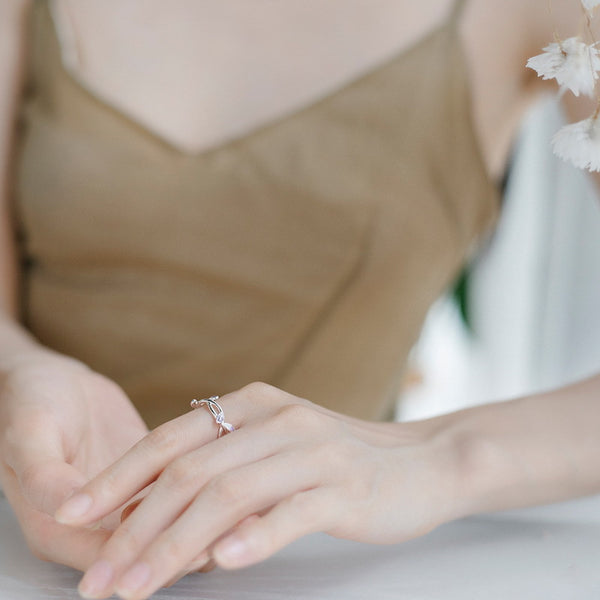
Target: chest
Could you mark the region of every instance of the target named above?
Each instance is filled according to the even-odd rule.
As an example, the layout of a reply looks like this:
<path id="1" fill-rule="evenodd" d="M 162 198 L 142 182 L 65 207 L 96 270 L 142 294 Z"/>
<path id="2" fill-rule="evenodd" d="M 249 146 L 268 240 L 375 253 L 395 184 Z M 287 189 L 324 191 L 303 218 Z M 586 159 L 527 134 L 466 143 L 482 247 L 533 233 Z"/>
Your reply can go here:
<path id="1" fill-rule="evenodd" d="M 185 152 L 195 153 L 212 147 L 301 108 L 321 98 L 411 47 L 445 20 L 453 0 L 433 0 L 419 4 L 406 0 L 289 0 L 285 2 L 232 0 L 218 2 L 176 0 L 172 2 L 125 0 L 81 3 L 68 0 L 57 0 L 52 6 L 66 65 L 91 91 Z"/>

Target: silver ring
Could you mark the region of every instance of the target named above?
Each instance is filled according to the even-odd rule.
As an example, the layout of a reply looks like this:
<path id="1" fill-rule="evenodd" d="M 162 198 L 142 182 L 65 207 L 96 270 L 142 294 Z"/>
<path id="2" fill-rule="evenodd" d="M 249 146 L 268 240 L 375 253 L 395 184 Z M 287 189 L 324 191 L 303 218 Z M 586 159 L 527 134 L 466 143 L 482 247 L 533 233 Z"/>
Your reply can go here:
<path id="1" fill-rule="evenodd" d="M 216 423 L 219 427 L 217 438 L 228 433 L 235 431 L 235 428 L 232 424 L 225 422 L 224 411 L 218 402 L 219 396 L 211 396 L 210 398 L 198 400 L 193 398 L 190 405 L 193 410 L 202 406 L 206 406 L 214 418 Z"/>

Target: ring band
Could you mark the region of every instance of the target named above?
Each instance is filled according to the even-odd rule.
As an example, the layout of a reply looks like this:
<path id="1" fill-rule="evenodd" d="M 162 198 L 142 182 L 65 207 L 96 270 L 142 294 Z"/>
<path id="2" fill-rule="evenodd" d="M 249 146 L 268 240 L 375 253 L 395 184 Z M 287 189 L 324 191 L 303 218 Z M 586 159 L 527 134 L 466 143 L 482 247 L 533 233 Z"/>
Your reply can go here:
<path id="1" fill-rule="evenodd" d="M 235 431 L 235 428 L 232 424 L 225 422 L 224 411 L 218 402 L 219 396 L 211 396 L 210 398 L 198 400 L 193 398 L 190 405 L 193 410 L 202 406 L 206 406 L 214 418 L 216 423 L 219 427 L 217 438 L 228 433 Z"/>

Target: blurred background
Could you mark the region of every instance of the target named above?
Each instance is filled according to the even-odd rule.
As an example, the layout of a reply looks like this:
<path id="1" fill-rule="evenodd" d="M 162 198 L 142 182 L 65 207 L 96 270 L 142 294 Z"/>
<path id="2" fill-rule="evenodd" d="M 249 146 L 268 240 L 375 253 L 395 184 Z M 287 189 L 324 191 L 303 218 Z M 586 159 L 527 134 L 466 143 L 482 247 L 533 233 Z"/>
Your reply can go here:
<path id="1" fill-rule="evenodd" d="M 587 174 L 553 157 L 549 140 L 565 121 L 556 97 L 544 97 L 528 114 L 523 123 L 508 176 L 502 214 L 494 236 L 469 270 L 460 304 L 452 293 L 436 303 L 431 310 L 420 340 L 414 350 L 405 390 L 399 402 L 397 417 L 401 420 L 419 419 L 485 402 L 510 398 L 562 385 L 600 370 L 600 200 Z"/>

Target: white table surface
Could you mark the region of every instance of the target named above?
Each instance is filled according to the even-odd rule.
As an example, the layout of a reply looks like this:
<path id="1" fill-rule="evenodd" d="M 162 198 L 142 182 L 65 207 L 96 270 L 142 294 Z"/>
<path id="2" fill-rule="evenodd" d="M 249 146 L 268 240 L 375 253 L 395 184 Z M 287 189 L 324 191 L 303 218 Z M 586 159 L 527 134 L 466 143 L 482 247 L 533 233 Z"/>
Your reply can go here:
<path id="1" fill-rule="evenodd" d="M 243 600 L 339 600 L 600 600 L 600 495 L 552 506 L 474 517 L 443 526 L 425 537 L 395 546 L 373 546 L 338 540 L 320 534 L 309 536 L 297 542 L 262 564 L 236 572 L 214 571 L 210 573 L 189 576 L 170 589 L 156 593 L 154 599 Z M 30 555 L 10 508 L 4 498 L 0 496 L 0 600 L 79 599 L 76 589 L 80 574 L 67 568 L 40 561 Z"/>

